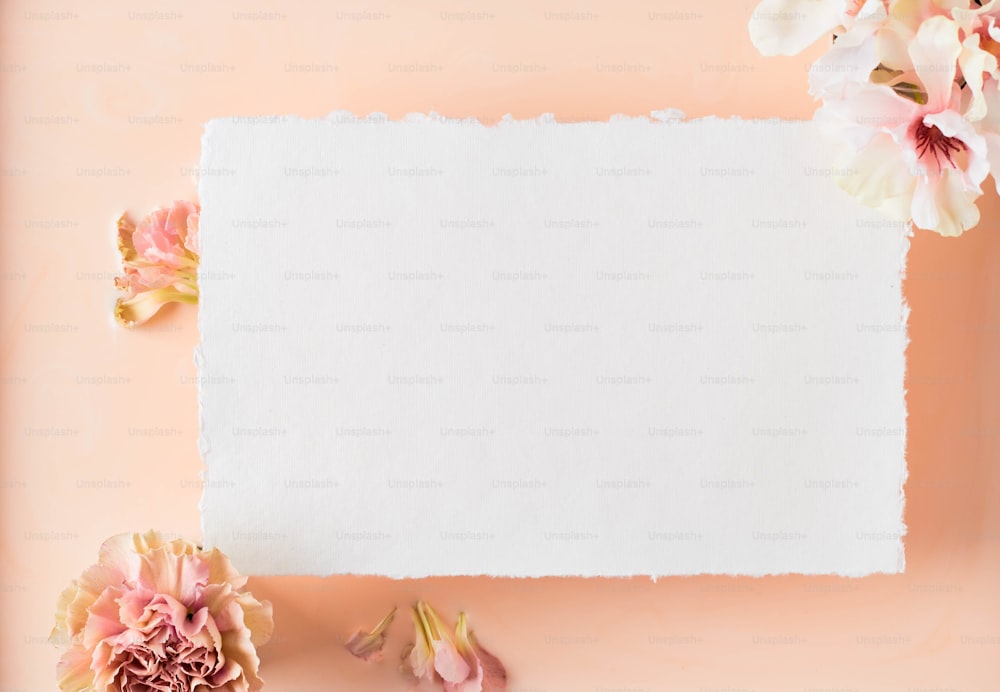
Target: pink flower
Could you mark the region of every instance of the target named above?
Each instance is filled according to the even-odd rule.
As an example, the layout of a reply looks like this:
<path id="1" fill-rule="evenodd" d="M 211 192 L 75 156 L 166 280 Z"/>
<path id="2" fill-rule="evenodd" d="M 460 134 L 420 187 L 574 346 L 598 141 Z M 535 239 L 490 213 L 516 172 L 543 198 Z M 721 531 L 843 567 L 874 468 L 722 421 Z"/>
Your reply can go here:
<path id="1" fill-rule="evenodd" d="M 218 550 L 206 551 L 182 539 L 167 541 L 154 531 L 144 534 L 124 534 L 108 539 L 100 549 L 99 560 L 60 595 L 51 641 L 65 650 L 57 667 L 58 685 L 63 692 L 188 692 L 194 690 L 236 692 L 251 692 L 262 688 L 256 649 L 269 639 L 273 629 L 271 605 L 241 590 L 246 582 Z"/>
<path id="2" fill-rule="evenodd" d="M 127 294 L 118 300 L 115 311 L 116 318 L 127 327 L 137 326 L 148 320 L 167 302 L 196 303 L 198 298 L 197 273 L 199 258 L 198 226 L 200 209 L 192 202 L 177 201 L 168 209 L 157 209 L 142 220 L 137 227 L 125 214 L 118 220 L 119 248 L 122 255 L 124 275 L 116 278 L 115 285 Z"/>
<path id="3" fill-rule="evenodd" d="M 468 628 L 465 613 L 460 614 L 454 641 L 432 608 L 424 602 L 418 602 L 412 611 L 416 632 L 416 642 L 403 653 L 404 662 L 412 674 L 422 683 L 442 682 L 445 692 L 500 692 L 506 688 L 506 671 L 498 659 L 477 644 Z"/>
<path id="4" fill-rule="evenodd" d="M 837 167 L 846 173 L 839 178 L 842 186 L 866 205 L 880 208 L 903 220 L 911 220 L 918 226 L 948 236 L 958 235 L 980 221 L 976 201 L 982 193 L 980 185 L 989 172 L 986 140 L 962 114 L 962 93 L 955 81 L 958 58 L 962 50 L 956 23 L 942 15 L 924 20 L 906 50 L 923 95 L 919 102 L 899 95 L 889 86 L 868 83 L 847 85 L 843 99 L 829 100 L 816 115 L 816 120 L 847 143 L 847 151 Z"/>
<path id="5" fill-rule="evenodd" d="M 359 630 L 345 642 L 345 647 L 354 656 L 366 662 L 381 661 L 382 653 L 386 639 L 385 633 L 395 616 L 397 608 L 393 608 L 370 632 Z"/>
<path id="6" fill-rule="evenodd" d="M 997 57 L 1000 52 L 1000 30 L 996 25 L 1000 7 L 992 0 L 980 6 L 971 2 L 918 0 L 909 0 L 892 4 L 889 20 L 876 36 L 881 72 L 887 83 L 901 85 L 903 89 L 896 88 L 899 93 L 918 100 L 924 96 L 913 82 L 916 72 L 909 53 L 909 48 L 923 23 L 932 17 L 939 16 L 954 20 L 960 29 L 961 47 L 957 60 L 958 66 L 957 76 L 964 91 L 963 112 L 967 119 L 974 121 L 984 118 L 986 106 L 983 94 L 984 80 L 1000 78 Z"/>

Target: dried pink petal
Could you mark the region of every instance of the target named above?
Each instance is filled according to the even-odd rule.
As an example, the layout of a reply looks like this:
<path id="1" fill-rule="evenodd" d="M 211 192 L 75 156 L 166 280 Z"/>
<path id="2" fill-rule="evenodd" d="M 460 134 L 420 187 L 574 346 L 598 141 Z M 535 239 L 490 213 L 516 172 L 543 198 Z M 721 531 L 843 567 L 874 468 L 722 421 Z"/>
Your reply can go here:
<path id="1" fill-rule="evenodd" d="M 432 631 L 432 624 L 426 615 L 424 602 L 418 602 L 416 606 L 411 609 L 411 614 L 415 628 L 415 643 L 406 649 L 403 654 L 404 662 L 416 678 L 431 681 L 435 678 L 433 641 L 436 633 Z"/>
<path id="2" fill-rule="evenodd" d="M 469 664 L 470 672 L 465 680 L 455 683 L 445 683 L 446 692 L 500 692 L 506 689 L 507 678 L 505 669 L 501 662 L 492 654 L 477 644 L 473 634 L 468 629 L 467 619 L 465 613 L 460 613 L 456 629 L 456 646 L 458 651 Z"/>
<path id="3" fill-rule="evenodd" d="M 468 662 L 457 650 L 453 642 L 448 639 L 441 639 L 431 642 L 434 650 L 434 668 L 444 681 L 446 690 L 455 689 L 449 686 L 455 683 L 462 683 L 468 679 L 472 670 Z"/>
<path id="4" fill-rule="evenodd" d="M 385 632 L 393 620 L 397 611 L 395 607 L 370 631 L 366 633 L 360 629 L 345 642 L 345 646 L 352 655 L 366 662 L 378 661 L 382 659 L 382 652 L 386 639 Z"/>
<path id="5" fill-rule="evenodd" d="M 501 692 L 507 688 L 507 672 L 499 659 L 479 645 L 469 630 L 466 615 L 460 613 L 453 640 L 433 609 L 425 602 L 418 602 L 412 611 L 416 632 L 416 642 L 403 651 L 404 669 L 408 669 L 420 682 L 441 681 L 446 692 Z"/>

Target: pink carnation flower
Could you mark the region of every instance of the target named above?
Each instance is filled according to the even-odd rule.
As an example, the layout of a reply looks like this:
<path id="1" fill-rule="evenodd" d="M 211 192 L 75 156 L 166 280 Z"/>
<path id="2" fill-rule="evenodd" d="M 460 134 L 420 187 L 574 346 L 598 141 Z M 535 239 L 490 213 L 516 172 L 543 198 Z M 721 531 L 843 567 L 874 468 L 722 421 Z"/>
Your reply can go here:
<path id="1" fill-rule="evenodd" d="M 116 303 L 115 317 L 127 327 L 143 324 L 168 302 L 196 303 L 198 299 L 197 271 L 200 250 L 198 241 L 199 209 L 195 203 L 177 200 L 170 208 L 156 210 L 147 216 L 136 226 L 125 214 L 118 220 L 119 248 L 122 255 L 124 275 L 116 278 L 116 286 L 127 294 Z"/>
<path id="2" fill-rule="evenodd" d="M 63 692 L 174 692 L 202 691 L 249 692 L 261 689 L 263 682 L 258 676 L 259 659 L 255 650 L 270 638 L 273 628 L 271 605 L 241 590 L 246 582 L 219 550 L 205 551 L 187 540 L 166 541 L 154 531 L 144 534 L 124 534 L 111 538 L 100 548 L 99 561 L 62 593 L 57 606 L 56 623 L 49 640 L 66 650 L 57 667 L 58 685 Z"/>

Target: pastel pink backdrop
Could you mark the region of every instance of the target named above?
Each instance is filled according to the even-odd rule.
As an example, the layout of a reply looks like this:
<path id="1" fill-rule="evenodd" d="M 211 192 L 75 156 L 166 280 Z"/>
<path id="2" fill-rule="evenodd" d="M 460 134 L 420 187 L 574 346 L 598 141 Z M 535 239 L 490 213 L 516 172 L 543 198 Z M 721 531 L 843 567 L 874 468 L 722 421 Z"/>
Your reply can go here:
<path id="1" fill-rule="evenodd" d="M 754 2 L 642 2 L 370 3 L 6 2 L 0 6 L 0 244 L 0 517 L 0 691 L 52 690 L 56 652 L 46 642 L 57 592 L 94 559 L 100 541 L 113 533 L 151 528 L 198 537 L 199 461 L 192 350 L 198 339 L 195 308 L 173 308 L 142 330 L 128 332 L 113 324 L 114 220 L 124 207 L 137 215 L 175 198 L 194 199 L 202 122 L 216 116 L 270 114 L 321 116 L 334 109 L 402 115 L 415 110 L 494 120 L 553 112 L 562 120 L 597 119 L 676 106 L 691 115 L 808 118 L 814 106 L 806 92 L 806 67 L 817 52 L 789 60 L 757 57 L 744 32 Z M 1000 490 L 1000 207 L 990 194 L 981 226 L 957 241 L 919 232 L 914 239 L 905 290 L 910 306 L 907 573 L 856 580 L 804 577 L 526 580 L 466 578 L 397 581 L 366 577 L 251 579 L 253 592 L 275 602 L 277 632 L 262 658 L 269 690 L 405 690 L 394 660 L 412 632 L 405 614 L 393 625 L 385 664 L 368 667 L 351 659 L 339 645 L 358 625 L 375 623 L 390 606 L 427 598 L 446 614 L 466 609 L 482 642 L 501 656 L 511 672 L 511 691 L 642 690 L 1000 690 L 1000 512 L 993 500 Z"/>

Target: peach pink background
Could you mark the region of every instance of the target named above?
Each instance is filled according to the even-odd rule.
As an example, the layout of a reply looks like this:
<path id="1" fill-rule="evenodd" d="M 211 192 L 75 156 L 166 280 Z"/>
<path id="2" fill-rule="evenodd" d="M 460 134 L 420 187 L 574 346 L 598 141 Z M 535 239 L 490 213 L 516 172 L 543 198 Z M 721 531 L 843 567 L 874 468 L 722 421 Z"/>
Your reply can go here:
<path id="1" fill-rule="evenodd" d="M 805 92 L 806 66 L 815 53 L 788 60 L 755 56 L 744 27 L 754 2 L 509 2 L 478 6 L 459 2 L 285 3 L 6 2 L 0 6 L 0 223 L 0 517 L 0 691 L 52 690 L 56 652 L 46 643 L 55 597 L 94 557 L 101 540 L 114 533 L 151 527 L 198 537 L 199 466 L 192 348 L 198 340 L 195 308 L 172 308 L 145 329 L 127 333 L 112 322 L 115 217 L 126 207 L 137 215 L 174 198 L 194 198 L 201 123 L 214 116 L 268 114 L 320 115 L 342 107 L 359 113 L 429 111 L 494 121 L 507 112 L 522 118 L 553 111 L 561 119 L 595 119 L 677 106 L 691 115 L 808 118 L 814 106 Z M 684 578 L 620 580 L 458 578 L 404 581 L 357 577 L 252 579 L 254 592 L 275 602 L 277 637 L 262 653 L 268 690 L 405 690 L 394 660 L 412 631 L 405 616 L 393 625 L 386 663 L 369 668 L 349 658 L 339 644 L 356 626 L 375 622 L 391 605 L 429 598 L 443 613 L 466 609 L 481 639 L 509 664 L 512 691 L 653 690 L 1000 690 L 1000 511 L 993 501 L 1000 488 L 1000 203 L 989 200 L 981 226 L 957 241 L 919 232 L 913 242 L 905 291 L 910 304 L 909 395 L 908 569 L 906 575 L 865 578 Z"/>

